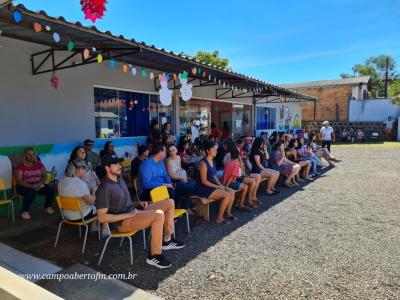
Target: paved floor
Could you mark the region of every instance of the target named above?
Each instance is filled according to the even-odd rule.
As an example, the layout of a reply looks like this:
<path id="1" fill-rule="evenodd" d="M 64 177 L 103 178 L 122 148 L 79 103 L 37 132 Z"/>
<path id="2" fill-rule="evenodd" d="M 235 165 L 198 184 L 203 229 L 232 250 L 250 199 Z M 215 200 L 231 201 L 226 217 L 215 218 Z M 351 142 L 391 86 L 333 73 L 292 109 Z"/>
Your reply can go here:
<path id="1" fill-rule="evenodd" d="M 45 258 L 65 267 L 77 262 L 91 267 L 105 273 L 136 273 L 135 279 L 126 282 L 167 299 L 400 299 L 400 207 L 399 203 L 400 187 L 400 146 L 395 146 L 334 146 L 336 156 L 343 160 L 335 168 L 326 171 L 325 176 L 312 183 L 295 190 L 281 188 L 282 192 L 279 196 L 263 197 L 264 205 L 251 213 L 237 213 L 240 219 L 228 225 L 218 226 L 211 222 L 194 227 L 190 237 L 185 232 L 185 222 L 177 223 L 177 237 L 187 242 L 187 247 L 178 251 L 170 251 L 165 254 L 174 265 L 168 270 L 159 270 L 146 265 L 144 261 L 147 251 L 143 249 L 141 235 L 134 238 L 134 266 L 129 265 L 129 252 L 126 241 L 121 249 L 118 241 L 110 243 L 101 267 L 96 267 L 102 245 L 94 236 L 89 237 L 85 256 L 80 255 L 81 243 L 76 232 L 65 230 L 57 250 L 52 247 L 57 224 L 50 224 L 45 231 L 46 240 L 38 233 L 25 232 L 25 236 L 10 236 L 6 240 L 37 256 Z M 27 244 L 29 238 L 36 241 Z"/>

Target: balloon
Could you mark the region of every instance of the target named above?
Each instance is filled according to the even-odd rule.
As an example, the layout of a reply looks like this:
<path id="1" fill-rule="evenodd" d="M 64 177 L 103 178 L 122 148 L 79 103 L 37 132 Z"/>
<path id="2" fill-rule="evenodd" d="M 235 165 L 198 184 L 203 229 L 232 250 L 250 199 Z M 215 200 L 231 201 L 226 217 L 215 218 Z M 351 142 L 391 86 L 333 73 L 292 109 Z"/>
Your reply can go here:
<path id="1" fill-rule="evenodd" d="M 60 37 L 58 33 L 54 32 L 53 34 L 53 38 L 56 43 L 58 43 L 60 41 Z"/>
<path id="2" fill-rule="evenodd" d="M 90 55 L 90 53 L 89 49 L 84 49 L 83 54 L 84 59 L 88 59 Z"/>
<path id="3" fill-rule="evenodd" d="M 97 59 L 98 63 L 102 63 L 103 59 L 103 57 L 100 53 L 97 57 Z"/>
<path id="4" fill-rule="evenodd" d="M 13 12 L 12 16 L 15 22 L 18 23 L 22 21 L 22 14 L 17 10 Z"/>
<path id="5" fill-rule="evenodd" d="M 67 47 L 68 51 L 72 51 L 74 48 L 75 47 L 74 42 L 70 41 L 69 40 Z"/>
<path id="6" fill-rule="evenodd" d="M 35 31 L 36 32 L 40 32 L 42 29 L 42 25 L 39 23 L 35 22 L 33 26 Z"/>

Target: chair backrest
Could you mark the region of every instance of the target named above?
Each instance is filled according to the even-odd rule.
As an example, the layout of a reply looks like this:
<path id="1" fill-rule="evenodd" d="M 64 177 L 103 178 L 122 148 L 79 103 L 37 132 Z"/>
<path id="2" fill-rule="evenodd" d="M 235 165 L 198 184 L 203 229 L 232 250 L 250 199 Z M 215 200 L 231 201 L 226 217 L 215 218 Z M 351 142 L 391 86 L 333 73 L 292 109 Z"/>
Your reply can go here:
<path id="1" fill-rule="evenodd" d="M 4 179 L 0 178 L 0 191 L 2 191 L 4 199 L 8 198 L 6 196 L 5 182 Z"/>
<path id="2" fill-rule="evenodd" d="M 79 197 L 74 197 L 56 196 L 58 205 L 61 210 L 64 209 L 74 211 L 82 211 L 82 209 Z"/>
<path id="3" fill-rule="evenodd" d="M 160 186 L 150 191 L 150 195 L 152 202 L 156 202 L 161 201 L 167 199 L 169 199 L 169 195 L 168 190 L 166 186 Z"/>

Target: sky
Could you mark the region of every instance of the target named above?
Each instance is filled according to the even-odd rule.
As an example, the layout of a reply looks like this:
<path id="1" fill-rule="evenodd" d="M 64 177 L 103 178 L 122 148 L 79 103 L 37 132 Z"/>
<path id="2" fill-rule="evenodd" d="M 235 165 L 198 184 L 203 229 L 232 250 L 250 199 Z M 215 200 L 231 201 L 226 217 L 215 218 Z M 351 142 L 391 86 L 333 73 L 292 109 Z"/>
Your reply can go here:
<path id="1" fill-rule="evenodd" d="M 340 73 L 352 73 L 351 69 L 355 64 L 364 62 L 368 57 L 383 54 L 392 55 L 400 66 L 400 0 L 257 0 L 249 0 L 245 1 L 233 0 L 172 1 L 108 0 L 107 11 L 103 19 L 93 24 L 101 31 L 109 30 L 116 35 L 121 35 L 178 53 L 182 51 L 192 56 L 199 50 L 211 51 L 218 50 L 221 57 L 228 58 L 232 69 L 237 72 L 273 83 L 284 83 L 334 79 L 340 78 Z M 92 26 L 91 22 L 84 19 L 84 15 L 80 9 L 80 0 L 21 0 L 13 3 L 21 3 L 31 10 L 45 10 L 49 16 L 63 16 L 67 20 L 73 22 L 80 21 L 83 25 Z"/>

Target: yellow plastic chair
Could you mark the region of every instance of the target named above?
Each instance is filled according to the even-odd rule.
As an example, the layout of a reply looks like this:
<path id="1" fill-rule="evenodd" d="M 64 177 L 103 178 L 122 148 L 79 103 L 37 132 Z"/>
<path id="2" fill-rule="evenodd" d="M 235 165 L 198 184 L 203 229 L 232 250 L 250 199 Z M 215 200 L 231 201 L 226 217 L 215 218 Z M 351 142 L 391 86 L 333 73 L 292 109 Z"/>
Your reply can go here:
<path id="1" fill-rule="evenodd" d="M 127 169 L 128 168 L 130 169 L 132 161 L 132 159 L 123 159 L 125 160 L 121 162 L 121 165 L 123 169 Z"/>
<path id="2" fill-rule="evenodd" d="M 90 218 L 85 220 L 82 214 L 83 210 L 81 206 L 80 199 L 81 198 L 75 197 L 56 196 L 56 197 L 59 208 L 61 212 L 62 219 L 59 225 L 57 235 L 55 242 L 54 247 L 57 247 L 57 245 L 62 226 L 64 223 L 76 226 L 79 226 L 79 237 L 81 237 L 81 226 L 85 226 L 85 233 L 83 245 L 82 250 L 83 255 L 85 248 L 89 226 L 87 225 L 93 221 L 97 220 L 97 216 Z M 63 211 L 64 209 L 74 211 L 80 212 L 81 218 L 80 220 L 72 221 L 65 219 Z M 98 226 L 98 235 L 100 241 L 100 226 Z"/>
<path id="3" fill-rule="evenodd" d="M 0 179 L 0 190 L 3 190 L 3 200 L 0 200 L 0 205 L 8 205 L 9 209 L 8 210 L 8 215 L 10 214 L 10 210 L 11 208 L 12 220 L 14 222 L 15 222 L 14 207 L 13 198 L 17 197 L 14 195 L 10 197 L 12 198 L 7 198 L 4 179 Z"/>
<path id="4" fill-rule="evenodd" d="M 10 198 L 19 198 L 21 206 L 22 206 L 23 202 L 23 196 L 19 194 L 18 195 L 17 188 L 17 182 L 14 176 L 12 176 L 12 180 L 13 190 L 14 193 L 12 197 Z"/>
<path id="5" fill-rule="evenodd" d="M 150 191 L 150 196 L 152 201 L 154 202 L 158 202 L 170 198 L 168 190 L 166 186 L 160 186 Z M 187 226 L 187 230 L 190 235 L 190 230 L 189 215 L 186 209 L 175 209 L 174 212 L 174 219 L 179 217 L 185 214 L 186 216 Z M 174 231 L 174 237 L 175 235 L 175 229 Z"/>
<path id="6" fill-rule="evenodd" d="M 107 222 L 106 224 L 109 235 L 105 242 L 101 255 L 99 259 L 98 266 L 101 262 L 108 244 L 111 238 L 122 238 L 120 243 L 120 247 L 121 247 L 125 237 L 128 238 L 130 246 L 130 261 L 132 266 L 133 264 L 133 259 L 132 240 L 132 236 L 136 234 L 138 232 L 136 231 L 127 232 L 123 233 L 119 232 L 116 230 L 111 231 Z M 146 238 L 145 229 L 143 229 L 142 232 L 143 233 L 143 237 L 144 249 L 146 249 Z"/>
<path id="7" fill-rule="evenodd" d="M 138 201 L 140 201 L 140 199 L 138 191 L 138 179 L 137 177 L 133 179 L 133 185 L 135 190 L 136 196 Z"/>

